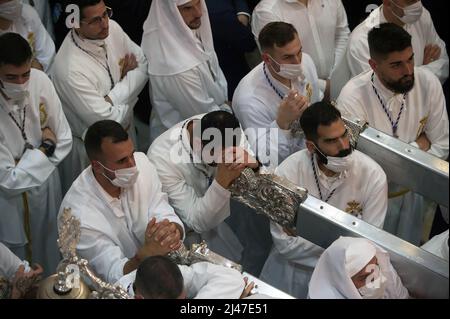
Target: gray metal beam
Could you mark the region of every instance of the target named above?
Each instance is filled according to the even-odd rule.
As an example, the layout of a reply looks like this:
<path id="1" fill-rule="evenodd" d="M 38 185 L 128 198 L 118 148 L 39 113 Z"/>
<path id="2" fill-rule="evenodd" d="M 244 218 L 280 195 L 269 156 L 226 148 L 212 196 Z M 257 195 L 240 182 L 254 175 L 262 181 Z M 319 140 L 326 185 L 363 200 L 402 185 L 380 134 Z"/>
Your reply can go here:
<path id="1" fill-rule="evenodd" d="M 384 170 L 389 180 L 394 182 L 444 206 L 449 208 L 449 163 L 399 140 L 378 130 L 367 126 L 359 135 L 356 148 L 376 161 Z"/>
<path id="2" fill-rule="evenodd" d="M 364 237 L 374 242 L 388 251 L 393 265 L 397 271 L 403 283 L 413 297 L 418 298 L 436 298 L 449 299 L 449 263 L 442 259 L 424 250 L 386 232 L 332 206 L 310 195 L 301 205 L 297 217 L 297 231 L 298 235 L 324 248 L 328 247 L 333 242 L 341 236 Z"/>

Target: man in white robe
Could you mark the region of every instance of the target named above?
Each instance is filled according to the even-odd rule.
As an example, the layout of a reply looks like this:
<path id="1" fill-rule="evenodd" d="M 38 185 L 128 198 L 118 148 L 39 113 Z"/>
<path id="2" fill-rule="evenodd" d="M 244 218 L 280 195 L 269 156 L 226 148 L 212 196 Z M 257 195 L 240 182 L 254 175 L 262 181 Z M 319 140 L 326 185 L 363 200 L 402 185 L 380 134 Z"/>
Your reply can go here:
<path id="1" fill-rule="evenodd" d="M 350 69 L 351 78 L 365 71 L 370 69 L 369 61 L 370 55 L 368 41 L 368 33 L 374 27 L 387 22 L 394 23 L 403 28 L 412 36 L 412 46 L 414 54 L 414 65 L 422 69 L 426 69 L 438 77 L 443 84 L 449 76 L 449 60 L 445 43 L 439 36 L 436 31 L 429 11 L 423 7 L 421 0 L 412 1 L 408 0 L 383 0 L 383 5 L 376 9 L 357 27 L 352 32 L 349 41 L 346 56 L 346 61 Z"/>
<path id="2" fill-rule="evenodd" d="M 308 296 L 312 299 L 408 299 L 409 295 L 408 291 L 403 285 L 401 279 L 392 265 L 390 261 L 389 255 L 385 250 L 364 238 L 340 237 L 325 250 L 319 260 L 314 270 L 309 286 L 309 291 Z"/>
<path id="3" fill-rule="evenodd" d="M 156 139 L 149 149 L 148 156 L 158 171 L 164 191 L 168 194 L 170 203 L 187 228 L 187 246 L 204 240 L 213 251 L 235 262 L 240 262 L 243 247 L 237 236 L 225 221 L 230 215 L 230 200 L 231 194 L 228 189 L 244 168 L 248 166 L 257 170 L 259 164 L 241 148 L 236 148 L 249 158 L 244 159 L 235 167 L 230 167 L 230 163 L 225 163 L 219 159 L 207 158 L 207 152 L 209 141 L 209 137 L 207 133 L 210 128 L 217 128 L 223 139 L 228 130 L 239 133 L 233 145 L 245 146 L 245 139 L 240 139 L 241 131 L 237 119 L 230 113 L 223 111 L 215 111 L 204 115 L 199 115 L 183 121 L 164 133 Z M 214 156 L 219 157 L 223 148 L 232 147 L 231 140 L 225 140 L 217 145 Z M 210 143 L 219 143 L 215 139 Z"/>
<path id="4" fill-rule="evenodd" d="M 263 62 L 253 69 L 239 84 L 233 96 L 233 109 L 247 135 L 253 151 L 264 165 L 275 167 L 290 155 L 299 150 L 304 148 L 304 135 L 300 133 L 293 134 L 290 129 L 291 125 L 299 118 L 308 105 L 322 99 L 318 84 L 317 72 L 313 62 L 309 55 L 302 52 L 302 43 L 295 28 L 290 24 L 282 22 L 274 22 L 265 26 L 259 35 L 259 42 L 261 47 Z"/>
<path id="5" fill-rule="evenodd" d="M 446 159 L 449 152 L 449 122 L 442 87 L 436 76 L 426 69 L 414 66 L 414 59 L 416 55 L 411 44 L 411 36 L 402 28 L 389 22 L 373 29 L 369 34 L 369 45 L 371 49 L 371 58 L 369 62 L 372 69 L 367 71 L 352 79 L 343 89 L 338 99 L 337 104 L 342 114 L 368 122 L 370 126 L 387 134 L 392 135 L 416 148 L 418 148 L 442 159 Z M 389 187 L 389 206 L 385 226 L 386 230 L 416 245 L 420 244 L 426 210 L 430 208 L 433 213 L 436 206 L 421 196 L 412 192 L 390 180 Z"/>
<path id="6" fill-rule="evenodd" d="M 181 121 L 196 115 L 220 109 L 231 111 L 227 99 L 227 84 L 224 74 L 220 68 L 214 48 L 208 13 L 204 0 L 153 0 L 148 18 L 144 25 L 144 33 L 142 41 L 142 47 L 149 62 L 148 69 L 151 85 L 150 94 L 153 107 L 150 122 L 150 137 L 151 143 L 161 134 Z"/>
<path id="7" fill-rule="evenodd" d="M 27 4 L 23 3 L 19 0 L 0 0 L 0 34 L 10 32 L 18 33 L 25 39 L 27 40 L 33 51 L 33 67 L 48 72 L 55 55 L 55 46 L 52 39 L 42 23 L 39 16 L 34 8 Z"/>
<path id="8" fill-rule="evenodd" d="M 378 164 L 368 157 L 356 150 L 352 151 L 349 141 L 348 131 L 341 118 L 339 111 L 331 104 L 324 102 L 312 104 L 302 115 L 301 124 L 306 136 L 307 149 L 297 152 L 286 159 L 276 170 L 277 174 L 308 190 L 308 194 L 320 199 L 335 207 L 382 229 L 387 208 L 387 182 L 386 175 Z M 271 222 L 271 230 L 274 246 L 267 260 L 260 277 L 264 281 L 298 298 L 307 298 L 308 284 L 315 265 L 324 249 L 301 237 L 297 236 L 295 232 Z"/>
<path id="9" fill-rule="evenodd" d="M 161 191 L 161 185 L 156 170 L 144 153 L 135 153 L 133 143 L 125 130 L 118 122 L 105 120 L 93 124 L 87 131 L 85 140 L 86 150 L 92 165 L 85 169 L 70 188 L 61 205 L 60 216 L 66 208 L 70 208 L 73 215 L 80 220 L 81 234 L 77 249 L 80 256 L 88 261 L 93 270 L 107 282 L 114 283 L 124 275 L 134 270 L 145 257 L 156 255 L 164 255 L 171 251 L 178 249 L 184 236 L 184 226 L 167 201 L 167 195 Z"/>
<path id="10" fill-rule="evenodd" d="M 84 136 L 88 127 L 97 121 L 107 119 L 117 121 L 125 127 L 135 142 L 135 136 L 133 120 L 133 109 L 143 88 L 148 80 L 147 73 L 147 62 L 140 47 L 133 42 L 115 21 L 108 19 L 112 14 L 112 10 L 106 7 L 102 0 L 98 0 L 96 4 L 80 0 L 74 1 L 80 7 L 80 25 L 69 32 L 57 54 L 51 72 L 54 83 L 63 105 L 64 110 L 72 130 L 74 141 L 73 150 L 61 166 L 63 189 L 63 194 L 67 191 L 71 184 L 89 164 L 83 145 Z"/>
<path id="11" fill-rule="evenodd" d="M 140 264 L 138 270 L 131 273 L 121 278 L 117 284 L 122 286 L 129 294 L 137 299 L 236 299 L 240 298 L 245 286 L 243 276 L 236 270 L 206 262 L 201 262 L 195 263 L 189 266 L 181 265 L 177 265 L 166 258 L 157 256 L 159 257 L 148 257 Z"/>
<path id="12" fill-rule="evenodd" d="M 341 0 L 316 1 L 312 0 L 262 0 L 255 8 L 252 15 L 252 31 L 257 39 L 260 32 L 265 25 L 270 22 L 281 21 L 293 24 L 299 34 L 303 46 L 302 50 L 310 56 L 314 62 L 319 79 L 319 86 L 321 91 L 327 98 L 330 88 L 330 76 L 332 71 L 340 60 L 344 57 L 350 32 L 348 25 L 346 12 Z"/>
<path id="13" fill-rule="evenodd" d="M 0 300 L 5 299 L 18 299 L 22 298 L 33 288 L 43 271 L 42 267 L 36 265 L 34 270 L 30 267 L 27 261 L 22 261 L 0 242 Z"/>
<path id="14" fill-rule="evenodd" d="M 51 82 L 45 73 L 31 67 L 32 53 L 29 43 L 16 33 L 8 33 L 0 36 L 0 118 L 0 240 L 20 258 L 41 264 L 49 274 L 53 274 L 60 259 L 59 250 L 57 246 L 57 231 L 56 218 L 62 198 L 60 180 L 57 166 L 67 155 L 70 151 L 72 143 L 71 131 L 61 107 L 61 103 Z"/>

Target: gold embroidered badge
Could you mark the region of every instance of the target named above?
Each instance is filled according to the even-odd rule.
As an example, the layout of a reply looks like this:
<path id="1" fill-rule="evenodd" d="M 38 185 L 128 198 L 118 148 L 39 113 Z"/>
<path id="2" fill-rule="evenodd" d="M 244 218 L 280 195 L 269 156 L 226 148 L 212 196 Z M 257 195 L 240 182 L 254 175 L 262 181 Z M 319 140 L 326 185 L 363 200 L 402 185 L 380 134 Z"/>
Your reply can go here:
<path id="1" fill-rule="evenodd" d="M 40 117 L 40 123 L 42 128 L 46 127 L 47 125 L 48 115 L 46 109 L 46 107 L 44 103 L 40 103 L 39 107 Z"/>
<path id="2" fill-rule="evenodd" d="M 33 54 L 34 57 L 35 53 L 35 34 L 32 32 L 31 31 L 28 35 L 27 39 L 30 46 L 32 50 Z"/>
<path id="3" fill-rule="evenodd" d="M 347 208 L 344 210 L 348 213 L 356 217 L 362 216 L 362 212 L 363 210 L 360 203 L 359 203 L 355 201 L 352 201 L 347 203 Z"/>
<path id="4" fill-rule="evenodd" d="M 308 82 L 306 85 L 306 97 L 307 97 L 309 102 L 310 102 L 313 94 L 313 90 L 312 85 Z"/>
<path id="5" fill-rule="evenodd" d="M 425 127 L 428 121 L 429 117 L 430 116 L 427 116 L 423 118 L 419 121 L 419 127 L 417 132 L 416 139 L 419 138 L 420 135 L 425 131 Z"/>

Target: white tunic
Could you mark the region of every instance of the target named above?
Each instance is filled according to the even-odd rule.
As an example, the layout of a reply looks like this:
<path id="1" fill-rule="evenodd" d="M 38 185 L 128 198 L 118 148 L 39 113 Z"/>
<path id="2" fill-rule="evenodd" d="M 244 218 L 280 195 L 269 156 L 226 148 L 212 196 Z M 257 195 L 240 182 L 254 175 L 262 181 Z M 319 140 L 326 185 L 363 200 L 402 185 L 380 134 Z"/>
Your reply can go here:
<path id="1" fill-rule="evenodd" d="M 184 280 L 184 284 L 186 295 L 188 299 L 239 299 L 244 289 L 244 283 L 243 276 L 236 270 L 206 262 L 199 262 L 190 266 L 178 265 Z M 129 274 L 121 278 L 116 284 L 122 286 L 130 295 L 134 297 L 135 293 L 133 289 L 133 285 L 135 281 L 136 271 L 134 271 Z"/>
<path id="2" fill-rule="evenodd" d="M 405 106 L 399 121 L 397 134 L 402 141 L 418 147 L 414 140 L 424 131 L 431 142 L 429 153 L 443 159 L 447 158 L 449 151 L 449 124 L 445 101 L 441 84 L 431 72 L 423 68 L 415 67 L 415 83 L 413 89 L 406 95 Z M 353 79 L 344 87 L 337 101 L 338 107 L 344 115 L 348 114 L 352 117 L 367 121 L 372 127 L 390 135 L 393 134 L 392 126 L 375 93 L 371 83 L 372 71 L 366 71 Z M 388 212 L 385 225 L 386 230 L 417 245 L 420 243 L 425 212 L 431 204 L 420 195 L 409 192 L 402 196 L 395 196 L 402 193 L 405 188 L 390 181 L 389 188 L 390 198 Z M 374 84 L 387 108 L 391 110 L 392 117 L 396 119 L 399 113 L 403 99 L 403 95 L 395 94 L 383 86 L 376 75 L 374 75 Z"/>
<path id="3" fill-rule="evenodd" d="M 4 245 L 0 242 L 0 277 L 3 277 L 9 280 L 11 280 L 20 266 L 24 263 L 15 255 Z"/>
<path id="4" fill-rule="evenodd" d="M 122 189 L 120 199 L 111 197 L 100 185 L 95 178 L 91 166 L 87 167 L 74 183 L 66 195 L 61 206 L 60 215 L 65 208 L 71 208 L 72 214 L 81 221 L 81 235 L 77 250 L 80 256 L 88 261 L 93 270 L 108 282 L 113 283 L 120 279 L 123 275 L 123 268 L 127 261 L 135 255 L 140 247 L 144 244 L 145 232 L 148 223 L 154 216 L 157 222 L 167 219 L 178 224 L 183 225 L 167 201 L 167 195 L 161 191 L 161 185 L 156 170 L 143 153 L 135 153 L 134 157 L 140 174 L 136 182 L 130 189 Z"/>
<path id="5" fill-rule="evenodd" d="M 252 17 L 252 31 L 257 39 L 262 29 L 268 22 L 281 21 L 293 24 L 299 34 L 302 44 L 304 52 L 309 54 L 313 60 L 319 77 L 320 89 L 324 92 L 326 84 L 325 80 L 329 78 L 332 70 L 345 53 L 350 32 L 348 25 L 346 12 L 341 0 L 335 0 L 309 1 L 307 6 L 297 0 L 261 0 L 254 10 Z"/>
<path id="6" fill-rule="evenodd" d="M 435 236 L 422 246 L 421 248 L 434 254 L 439 257 L 444 258 L 447 262 L 449 259 L 449 247 L 448 243 L 449 239 L 449 230 L 446 231 L 436 236 Z"/>
<path id="7" fill-rule="evenodd" d="M 290 89 L 274 78 L 271 74 L 266 66 L 267 79 L 264 72 L 264 61 L 243 78 L 236 89 L 233 98 L 233 108 L 234 112 L 245 132 L 253 152 L 257 155 L 259 160 L 266 165 L 270 162 L 270 166 L 274 168 L 286 158 L 300 149 L 304 148 L 304 140 L 303 135 L 294 135 L 288 130 L 284 130 L 280 129 L 276 121 L 278 116 L 278 110 L 282 100 L 271 85 L 268 80 L 273 84 L 278 92 L 284 97 L 288 94 Z M 305 77 L 305 80 L 292 81 L 292 88 L 298 90 L 300 94 L 308 97 L 311 103 L 319 101 L 322 97 L 319 90 L 317 73 L 313 62 L 311 58 L 308 54 L 304 53 L 302 59 L 302 64 Z"/>
<path id="8" fill-rule="evenodd" d="M 202 12 L 200 28 L 194 31 L 189 28 L 183 20 L 177 7 L 182 2 L 175 0 L 154 0 L 147 19 L 144 25 L 144 33 L 142 41 L 142 47 L 149 62 L 148 69 L 151 85 L 150 94 L 153 106 L 150 123 L 150 142 L 154 141 L 158 136 L 181 121 L 196 115 L 220 109 L 231 111 L 227 103 L 227 83 L 224 75 L 219 65 L 217 56 L 214 50 L 212 35 L 208 13 L 204 0 L 200 0 Z"/>
<path id="9" fill-rule="evenodd" d="M 186 149 L 190 149 L 189 137 L 186 127 L 182 130 L 183 124 L 190 119 L 176 125 L 156 139 L 149 149 L 148 156 L 157 169 L 164 191 L 168 194 L 170 203 L 187 228 L 187 245 L 204 240 L 213 251 L 238 263 L 241 257 L 242 246 L 234 233 L 224 221 L 230 214 L 230 192 L 222 187 L 214 178 L 216 169 L 205 164 L 193 163 Z M 192 118 L 202 119 L 203 114 Z M 177 156 L 178 151 L 182 156 Z"/>
<path id="10" fill-rule="evenodd" d="M 416 66 L 429 70 L 437 76 L 443 84 L 448 77 L 449 73 L 449 60 L 446 49 L 446 45 L 440 38 L 436 31 L 430 13 L 425 7 L 419 20 L 412 24 L 406 24 L 404 28 L 412 37 L 412 44 L 414 55 L 414 61 Z M 372 11 L 368 18 L 352 31 L 349 41 L 346 56 L 347 62 L 351 72 L 351 76 L 353 77 L 371 68 L 368 62 L 370 58 L 368 39 L 368 32 L 374 27 L 387 21 L 383 13 L 383 6 Z M 424 53 L 425 46 L 429 44 L 438 45 L 441 49 L 441 53 L 440 58 L 427 65 L 423 65 Z"/>
<path id="11" fill-rule="evenodd" d="M 0 30 L 0 34 L 8 32 L 12 32 L 20 34 L 23 38 L 27 40 L 32 49 L 34 58 L 43 66 L 45 73 L 49 70 L 55 55 L 55 44 L 41 21 L 39 16 L 34 8 L 27 4 L 23 4 L 22 14 L 20 18 L 12 23 L 12 25 L 6 30 Z"/>
<path id="12" fill-rule="evenodd" d="M 33 6 L 36 11 L 38 14 L 43 24 L 47 31 L 54 40 L 54 28 L 53 23 L 52 14 L 49 2 L 48 0 L 33 0 L 34 5 Z M 28 4 L 31 5 L 29 0 L 23 0 L 23 2 Z"/>
<path id="13" fill-rule="evenodd" d="M 52 77 L 61 100 L 74 137 L 74 145 L 73 150 L 64 163 L 62 168 L 63 190 L 67 191 L 71 184 L 81 172 L 89 163 L 84 147 L 84 136 L 88 128 L 97 121 L 104 120 L 113 120 L 125 127 L 134 141 L 133 109 L 138 99 L 139 94 L 147 82 L 147 62 L 140 47 L 132 41 L 115 21 L 110 20 L 109 36 L 105 40 L 107 56 L 106 60 L 105 50 L 101 45 L 103 41 L 96 43 L 82 40 L 75 32 L 69 32 L 56 56 L 52 72 Z M 137 68 L 129 72 L 121 81 L 121 60 L 129 53 L 134 53 L 139 64 Z M 113 105 L 105 101 L 106 94 L 112 100 Z M 107 64 L 111 73 L 113 84 L 107 70 Z M 83 51 L 80 47 L 89 52 L 90 54 Z"/>
<path id="14" fill-rule="evenodd" d="M 409 295 L 400 278 L 390 261 L 389 255 L 385 250 L 364 238 L 341 237 L 326 249 L 318 261 L 311 278 L 308 295 L 312 299 L 363 299 L 347 272 L 347 267 L 346 252 L 350 245 L 363 241 L 374 246 L 376 250 L 375 255 L 382 274 L 387 279 L 385 291 L 384 295 L 381 299 L 408 299 Z"/>
<path id="15" fill-rule="evenodd" d="M 71 131 L 61 107 L 61 103 L 51 82 L 45 73 L 32 68 L 29 83 L 30 98 L 26 100 L 25 131 L 30 144 L 38 148 L 42 141 L 42 128 L 48 126 L 56 134 L 57 142 L 55 153 L 49 158 L 38 149 L 28 150 L 22 155 L 25 143 L 22 137 L 21 131 L 8 115 L 9 111 L 20 124 L 23 117 L 23 106 L 10 106 L 0 93 L 0 236 L 0 240 L 22 259 L 26 259 L 24 248 L 27 242 L 27 235 L 24 230 L 24 219 L 25 209 L 23 196 L 27 196 L 30 218 L 33 262 L 39 262 L 49 274 L 53 273 L 60 258 L 56 241 L 57 237 L 56 218 L 61 200 L 61 190 L 59 174 L 56 167 L 67 155 L 70 151 L 72 143 Z"/>
<path id="16" fill-rule="evenodd" d="M 318 167 L 315 156 L 314 163 L 318 176 L 321 190 L 324 201 L 335 188 L 336 190 L 327 203 L 341 210 L 349 213 L 379 228 L 383 227 L 384 220 L 387 208 L 387 180 L 384 172 L 379 165 L 365 155 L 358 151 L 354 151 L 354 161 L 351 169 L 342 173 L 337 179 L 331 180 L 322 173 Z M 315 265 L 324 249 L 299 236 L 295 237 L 287 235 L 279 225 L 271 222 L 271 230 L 274 246 L 268 258 L 261 274 L 260 278 L 265 281 L 297 298 L 307 298 L 308 284 Z M 290 156 L 278 167 L 276 173 L 296 184 L 307 189 L 309 194 L 315 197 L 320 198 L 311 163 L 311 153 L 305 149 Z"/>

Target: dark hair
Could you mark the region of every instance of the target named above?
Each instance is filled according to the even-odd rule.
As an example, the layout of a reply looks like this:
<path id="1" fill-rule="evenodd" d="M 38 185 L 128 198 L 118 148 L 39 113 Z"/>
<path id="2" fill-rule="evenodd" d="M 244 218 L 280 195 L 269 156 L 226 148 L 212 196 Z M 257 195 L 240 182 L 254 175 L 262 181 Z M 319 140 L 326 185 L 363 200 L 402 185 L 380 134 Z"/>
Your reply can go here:
<path id="1" fill-rule="evenodd" d="M 0 36 L 0 66 L 5 65 L 13 65 L 19 67 L 28 62 L 32 59 L 33 54 L 30 46 L 28 42 L 20 35 L 16 33 L 6 33 Z"/>
<path id="2" fill-rule="evenodd" d="M 321 101 L 313 104 L 305 110 L 300 119 L 300 123 L 303 130 L 307 139 L 311 141 L 317 141 L 318 137 L 317 129 L 321 125 L 328 126 L 336 121 L 341 118 L 341 114 L 339 110 L 329 102 L 325 102 Z"/>
<path id="3" fill-rule="evenodd" d="M 84 143 L 87 154 L 90 160 L 94 160 L 98 159 L 102 152 L 101 146 L 103 139 L 108 138 L 112 139 L 112 143 L 116 143 L 123 142 L 128 140 L 128 134 L 122 126 L 118 123 L 114 121 L 110 120 L 103 120 L 95 123 L 88 128 L 85 138 Z"/>
<path id="4" fill-rule="evenodd" d="M 65 8 L 66 7 L 71 4 L 75 4 L 79 8 L 80 12 L 80 19 L 84 18 L 83 17 L 83 10 L 87 7 L 94 6 L 104 0 L 66 0 L 65 4 Z"/>
<path id="5" fill-rule="evenodd" d="M 368 39 L 370 54 L 370 58 L 375 59 L 379 58 L 383 59 L 389 54 L 393 52 L 397 52 L 405 50 L 407 48 L 412 46 L 411 35 L 401 27 L 393 23 L 383 23 L 371 29 L 368 34 Z"/>
<path id="6" fill-rule="evenodd" d="M 273 49 L 275 47 L 283 47 L 287 44 L 293 41 L 298 33 L 294 26 L 291 24 L 283 22 L 270 22 L 264 26 L 260 33 L 258 37 L 258 41 L 260 45 L 262 51 Z"/>
<path id="7" fill-rule="evenodd" d="M 222 147 L 237 146 L 240 141 L 240 135 L 236 136 L 235 135 L 231 141 L 229 134 L 231 130 L 239 129 L 237 133 L 240 134 L 240 125 L 238 120 L 233 114 L 226 111 L 213 111 L 203 116 L 201 120 L 201 136 L 202 144 L 205 145 L 212 142 L 216 146 L 219 142 Z M 212 128 L 217 129 L 220 133 L 222 139 L 219 141 L 213 140 L 214 136 L 204 136 L 205 131 Z"/>
<path id="8" fill-rule="evenodd" d="M 142 261 L 137 270 L 134 285 L 136 294 L 137 290 L 146 299 L 176 299 L 181 295 L 184 289 L 184 281 L 180 270 L 177 265 L 168 258 L 163 256 L 151 256 Z"/>

